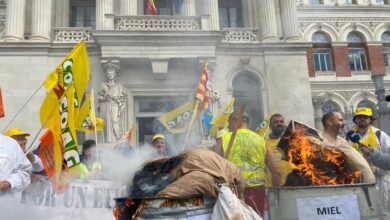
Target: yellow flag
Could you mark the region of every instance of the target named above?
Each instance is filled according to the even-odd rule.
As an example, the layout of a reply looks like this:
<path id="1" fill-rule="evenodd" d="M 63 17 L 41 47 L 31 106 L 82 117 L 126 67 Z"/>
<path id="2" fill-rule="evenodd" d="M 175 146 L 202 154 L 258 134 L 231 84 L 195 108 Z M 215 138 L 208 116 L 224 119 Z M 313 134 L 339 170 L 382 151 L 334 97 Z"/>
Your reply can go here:
<path id="1" fill-rule="evenodd" d="M 194 101 L 190 101 L 167 113 L 163 115 L 159 118 L 160 122 L 172 133 L 174 134 L 181 133 L 185 132 L 191 121 L 193 112 L 194 112 Z"/>
<path id="2" fill-rule="evenodd" d="M 41 107 L 40 112 L 40 120 L 42 125 L 46 128 L 50 126 L 47 121 L 50 121 L 50 119 L 53 115 L 57 105 L 58 105 L 57 100 L 64 96 L 65 91 L 69 85 L 74 84 L 75 91 L 74 94 L 74 99 L 75 113 L 77 114 L 79 108 L 79 104 L 85 92 L 87 85 L 89 81 L 89 66 L 87 52 L 84 40 L 82 41 L 72 50 L 49 76 L 45 79 L 44 85 L 47 91 L 47 95 Z"/>
<path id="3" fill-rule="evenodd" d="M 96 131 L 99 131 L 103 129 L 104 125 L 104 120 L 100 118 L 96 118 L 95 116 L 93 95 L 91 92 L 83 104 L 79 111 L 76 123 L 76 129 L 80 131 L 89 132 L 94 132 L 96 126 Z"/>
<path id="4" fill-rule="evenodd" d="M 268 135 L 269 135 L 270 131 L 269 125 L 270 121 L 270 118 L 275 114 L 273 113 L 269 115 L 268 115 L 266 119 L 260 123 L 260 124 L 256 130 L 256 133 L 264 138 L 265 137 Z"/>
<path id="5" fill-rule="evenodd" d="M 211 129 L 210 130 L 210 136 L 216 135 L 220 129 L 226 128 L 228 125 L 228 121 L 229 115 L 233 112 L 234 102 L 234 97 L 229 103 L 223 112 L 212 121 L 211 124 L 213 125 Z"/>

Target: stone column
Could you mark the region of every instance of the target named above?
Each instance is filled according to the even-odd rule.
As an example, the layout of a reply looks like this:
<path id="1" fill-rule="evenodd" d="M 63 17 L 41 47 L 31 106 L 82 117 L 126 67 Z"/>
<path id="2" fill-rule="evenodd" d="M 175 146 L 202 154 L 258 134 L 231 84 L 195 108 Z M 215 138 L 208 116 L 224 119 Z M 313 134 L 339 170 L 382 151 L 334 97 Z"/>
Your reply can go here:
<path id="1" fill-rule="evenodd" d="M 23 41 L 24 37 L 25 19 L 26 0 L 8 0 L 7 3 L 6 25 L 6 28 L 4 36 L 4 41 L 19 41 L 17 42 Z"/>
<path id="2" fill-rule="evenodd" d="M 277 40 L 277 29 L 275 13 L 274 0 L 262 0 L 258 2 L 259 4 L 258 8 L 259 10 L 259 26 L 261 33 L 261 40 L 266 41 L 270 41 Z"/>
<path id="3" fill-rule="evenodd" d="M 194 16 L 196 15 L 196 11 L 195 0 L 183 0 L 183 2 L 181 10 L 181 15 L 186 16 Z"/>
<path id="4" fill-rule="evenodd" d="M 50 41 L 51 27 L 51 18 L 52 4 L 52 0 L 33 0 L 32 3 L 32 21 L 31 40 L 38 41 Z"/>
<path id="5" fill-rule="evenodd" d="M 137 15 L 138 7 L 138 0 L 120 0 L 120 15 L 133 16 Z"/>
<path id="6" fill-rule="evenodd" d="M 313 102 L 315 118 L 315 128 L 318 130 L 323 130 L 322 119 L 323 112 L 322 111 L 322 106 L 324 105 L 325 101 L 325 97 L 317 96 L 312 98 Z"/>
<path id="7" fill-rule="evenodd" d="M 69 23 L 70 17 L 69 19 L 70 4 L 70 0 L 56 0 L 55 5 L 55 27 L 69 27 Z"/>
<path id="8" fill-rule="evenodd" d="M 108 30 L 113 28 L 113 23 L 112 19 L 106 17 L 106 14 L 113 14 L 113 0 L 97 0 L 96 3 L 96 30 Z"/>
<path id="9" fill-rule="evenodd" d="M 209 16 L 209 29 L 212 30 L 218 30 L 220 29 L 219 22 L 218 2 L 218 0 L 203 0 L 203 4 L 204 10 L 203 9 L 204 14 L 210 15 Z"/>
<path id="10" fill-rule="evenodd" d="M 297 13 L 296 8 L 296 0 L 280 0 L 281 14 L 282 27 L 283 31 L 283 36 L 285 39 L 298 40 L 300 39 L 300 35 L 298 29 Z"/>

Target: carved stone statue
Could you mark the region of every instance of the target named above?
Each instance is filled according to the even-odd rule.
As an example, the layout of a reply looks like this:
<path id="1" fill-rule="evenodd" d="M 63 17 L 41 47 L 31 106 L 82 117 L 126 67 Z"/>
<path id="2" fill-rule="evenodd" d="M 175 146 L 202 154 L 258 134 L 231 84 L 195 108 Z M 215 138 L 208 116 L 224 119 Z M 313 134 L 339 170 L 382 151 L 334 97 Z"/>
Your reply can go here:
<path id="1" fill-rule="evenodd" d="M 127 108 L 126 100 L 127 93 L 127 89 L 123 86 L 120 83 L 116 82 L 117 72 L 120 66 L 109 62 L 108 64 L 104 65 L 104 69 L 107 79 L 106 83 L 102 83 L 101 88 L 98 94 L 98 98 L 99 104 L 98 108 L 101 116 L 105 121 L 104 136 L 105 142 L 113 143 L 118 141 L 122 136 L 125 132 L 127 128 L 127 116 L 126 118 Z"/>

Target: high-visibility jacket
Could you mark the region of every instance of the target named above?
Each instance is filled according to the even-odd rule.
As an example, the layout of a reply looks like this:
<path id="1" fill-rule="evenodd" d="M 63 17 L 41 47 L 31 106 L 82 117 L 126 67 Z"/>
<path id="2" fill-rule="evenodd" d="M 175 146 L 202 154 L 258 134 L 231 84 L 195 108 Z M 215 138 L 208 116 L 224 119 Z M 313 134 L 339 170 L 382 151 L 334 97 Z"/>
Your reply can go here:
<path id="1" fill-rule="evenodd" d="M 379 151 L 381 151 L 380 141 L 375 133 L 376 132 L 372 126 L 369 126 L 368 130 L 366 135 L 360 139 L 360 143 L 371 146 L 373 148 Z M 356 143 L 352 143 L 352 147 L 353 147 L 361 153 L 360 148 L 359 150 L 359 145 Z M 354 130 L 357 131 L 357 129 Z"/>
<path id="2" fill-rule="evenodd" d="M 271 138 L 268 134 L 265 140 L 266 146 L 273 150 L 272 151 L 278 168 L 281 174 L 281 183 L 282 187 L 284 185 L 288 175 L 292 170 L 290 163 L 288 161 L 282 160 L 283 153 L 282 150 L 277 147 L 278 142 L 279 144 L 280 138 Z M 267 168 L 266 173 L 267 186 L 272 186 L 272 175 L 269 169 L 268 170 Z"/>
<path id="3" fill-rule="evenodd" d="M 228 160 L 232 162 L 238 166 L 246 182 L 246 187 L 252 187 L 265 185 L 266 181 L 266 176 L 265 171 L 266 165 L 265 160 L 266 150 L 264 140 L 263 138 L 252 131 L 247 129 L 239 129 L 235 137 L 234 142 L 231 149 Z M 225 154 L 226 153 L 230 139 L 231 139 L 232 132 L 223 134 L 222 139 L 222 143 Z"/>
<path id="4" fill-rule="evenodd" d="M 86 164 L 84 163 L 80 163 L 80 177 L 81 179 L 85 179 L 89 178 L 90 174 L 90 170 L 88 168 Z M 98 162 L 94 162 L 92 166 L 92 170 L 91 171 L 94 170 L 101 170 L 101 164 Z"/>

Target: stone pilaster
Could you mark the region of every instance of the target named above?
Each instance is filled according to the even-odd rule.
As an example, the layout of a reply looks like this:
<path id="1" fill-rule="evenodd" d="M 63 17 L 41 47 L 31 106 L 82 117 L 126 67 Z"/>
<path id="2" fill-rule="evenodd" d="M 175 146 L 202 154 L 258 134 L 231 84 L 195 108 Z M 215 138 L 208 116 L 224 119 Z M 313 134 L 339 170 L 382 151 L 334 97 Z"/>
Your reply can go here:
<path id="1" fill-rule="evenodd" d="M 301 39 L 300 38 L 300 33 L 299 35 L 297 16 L 296 4 L 296 0 L 280 0 L 281 16 L 283 35 L 284 39 L 297 40 Z"/>
<path id="2" fill-rule="evenodd" d="M 99 30 L 106 30 L 113 29 L 113 19 L 108 18 L 106 15 L 106 14 L 111 15 L 109 14 L 113 14 L 113 0 L 100 0 L 96 1 L 96 29 Z"/>
<path id="3" fill-rule="evenodd" d="M 32 0 L 32 21 L 31 40 L 38 41 L 50 41 L 51 27 L 51 18 L 52 4 L 52 0 Z"/>
<path id="4" fill-rule="evenodd" d="M 6 28 L 4 36 L 4 41 L 23 41 L 24 37 L 25 19 L 26 0 L 8 0 L 7 3 L 6 27 Z"/>
<path id="5" fill-rule="evenodd" d="M 262 0 L 258 2 L 259 16 L 259 24 L 261 32 L 261 40 L 266 41 L 273 41 L 278 39 L 277 36 L 277 27 L 276 22 L 275 11 L 274 0 Z"/>
<path id="6" fill-rule="evenodd" d="M 212 30 L 218 30 L 220 29 L 219 22 L 219 17 L 218 4 L 218 0 L 203 0 L 203 4 L 204 10 L 203 9 L 204 14 L 210 15 L 209 16 L 209 29 Z"/>
<path id="7" fill-rule="evenodd" d="M 56 0 L 55 5 L 55 27 L 69 27 L 69 23 L 70 19 L 69 17 L 70 5 L 70 0 Z"/>
<path id="8" fill-rule="evenodd" d="M 181 10 L 181 14 L 184 16 L 194 16 L 196 15 L 196 11 L 195 0 L 183 0 L 183 2 Z"/>
<path id="9" fill-rule="evenodd" d="M 319 130 L 323 130 L 322 119 L 323 112 L 322 111 L 322 107 L 324 104 L 326 100 L 325 101 L 325 97 L 319 96 L 312 98 L 313 102 L 314 111 L 315 117 L 315 128 Z"/>
<path id="10" fill-rule="evenodd" d="M 138 0 L 120 0 L 120 15 L 124 15 L 133 16 L 137 15 L 138 4 Z"/>

